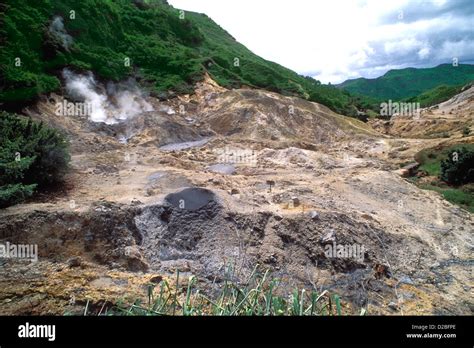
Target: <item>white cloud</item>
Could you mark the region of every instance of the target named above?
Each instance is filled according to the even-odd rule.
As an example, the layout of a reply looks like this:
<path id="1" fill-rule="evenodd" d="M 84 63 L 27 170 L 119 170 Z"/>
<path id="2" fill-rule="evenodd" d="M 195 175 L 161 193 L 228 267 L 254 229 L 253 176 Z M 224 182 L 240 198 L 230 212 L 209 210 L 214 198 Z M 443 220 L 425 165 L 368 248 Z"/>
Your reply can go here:
<path id="1" fill-rule="evenodd" d="M 418 55 L 420 59 L 427 59 L 425 58 L 429 57 L 431 51 L 430 48 L 425 46 L 418 51 Z"/>
<path id="2" fill-rule="evenodd" d="M 411 52 L 412 52 L 422 45 L 422 43 L 414 38 L 408 38 L 404 39 L 386 42 L 384 45 L 384 50 L 386 54 L 407 54 Z"/>
<path id="3" fill-rule="evenodd" d="M 465 52 L 474 52 L 474 39 L 469 40 L 465 40 L 453 41 L 444 41 L 439 51 L 439 57 L 450 59 L 454 57 L 458 57 L 459 58 L 464 56 Z"/>

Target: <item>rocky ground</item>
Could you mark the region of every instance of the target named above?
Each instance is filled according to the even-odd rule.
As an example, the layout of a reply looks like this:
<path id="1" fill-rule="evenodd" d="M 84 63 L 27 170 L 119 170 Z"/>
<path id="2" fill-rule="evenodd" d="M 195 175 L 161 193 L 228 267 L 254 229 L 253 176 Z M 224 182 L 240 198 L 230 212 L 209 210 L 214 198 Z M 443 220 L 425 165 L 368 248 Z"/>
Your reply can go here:
<path id="1" fill-rule="evenodd" d="M 474 128 L 474 86 L 466 86 L 464 91 L 444 102 L 437 105 L 421 109 L 420 115 L 406 116 L 397 115 L 388 120 L 382 120 L 374 119 L 369 122 L 373 128 L 382 133 L 394 136 L 408 138 L 459 138 L 463 136 L 462 132 L 465 127 Z"/>
<path id="2" fill-rule="evenodd" d="M 64 131 L 71 141 L 72 169 L 61 189 L 42 194 L 29 202 L 0 211 L 0 240 L 20 244 L 38 244 L 40 260 L 35 263 L 7 260 L 0 266 L 0 314 L 81 314 L 87 301 L 93 309 L 110 306 L 121 298 L 132 299 L 145 296 L 147 283 L 170 277 L 178 270 L 185 276 L 195 274 L 209 291 L 223 280 L 225 267 L 232 263 L 236 279 L 242 279 L 257 263 L 272 270 L 287 290 L 297 286 L 320 291 L 327 289 L 340 295 L 347 313 L 358 314 L 363 307 L 371 314 L 472 314 L 474 307 L 472 292 L 473 276 L 472 254 L 474 221 L 473 215 L 446 201 L 435 192 L 421 190 L 400 176 L 400 168 L 422 149 L 450 141 L 460 141 L 457 127 L 451 137 L 426 139 L 396 130 L 377 132 L 391 127 L 380 124 L 369 125 L 334 113 L 322 105 L 263 91 L 247 89 L 225 90 L 208 78 L 197 87 L 196 94 L 165 101 L 148 98 L 154 109 L 122 124 L 110 125 L 92 123 L 85 118 L 54 115 L 54 106 L 63 96 L 51 95 L 24 113 Z M 327 256 L 326 247 L 333 244 L 364 246 L 363 258 Z M 470 118 L 473 100 L 450 103 L 449 115 Z"/>

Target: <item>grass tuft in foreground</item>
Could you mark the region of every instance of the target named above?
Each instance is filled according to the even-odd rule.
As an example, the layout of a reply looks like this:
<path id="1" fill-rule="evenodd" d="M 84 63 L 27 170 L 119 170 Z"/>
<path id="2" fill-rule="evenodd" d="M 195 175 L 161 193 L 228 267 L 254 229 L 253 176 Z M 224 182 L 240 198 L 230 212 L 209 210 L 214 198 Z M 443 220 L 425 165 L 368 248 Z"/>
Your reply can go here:
<path id="1" fill-rule="evenodd" d="M 341 301 L 338 295 L 330 295 L 326 290 L 320 293 L 296 289 L 292 293 L 282 296 L 279 279 L 271 278 L 269 271 L 260 272 L 257 265 L 244 283 L 239 283 L 226 279 L 220 289 L 213 296 L 209 296 L 196 287 L 197 277 L 191 276 L 188 280 L 183 292 L 179 290 L 184 288 L 180 282 L 180 275 L 178 271 L 174 287 L 163 279 L 155 288 L 155 284 L 150 284 L 148 288 L 148 301 L 137 300 L 131 305 L 126 305 L 118 302 L 112 309 L 106 311 L 104 315 L 123 315 L 130 316 L 141 315 L 145 316 L 152 315 L 173 315 L 196 316 L 208 315 L 219 316 L 283 316 L 287 315 L 296 316 L 319 315 L 341 315 L 342 311 Z"/>

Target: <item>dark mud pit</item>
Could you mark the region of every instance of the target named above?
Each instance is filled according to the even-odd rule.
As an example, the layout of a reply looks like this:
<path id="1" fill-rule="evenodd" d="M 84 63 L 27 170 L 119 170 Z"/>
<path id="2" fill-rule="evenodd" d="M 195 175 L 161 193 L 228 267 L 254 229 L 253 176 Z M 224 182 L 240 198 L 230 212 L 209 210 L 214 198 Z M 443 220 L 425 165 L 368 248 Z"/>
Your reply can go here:
<path id="1" fill-rule="evenodd" d="M 201 209 L 207 205 L 212 202 L 216 202 L 216 197 L 213 192 L 202 188 L 187 188 L 183 190 L 176 193 L 172 193 L 166 196 L 165 201 L 170 204 L 175 208 L 189 210 L 193 211 Z"/>

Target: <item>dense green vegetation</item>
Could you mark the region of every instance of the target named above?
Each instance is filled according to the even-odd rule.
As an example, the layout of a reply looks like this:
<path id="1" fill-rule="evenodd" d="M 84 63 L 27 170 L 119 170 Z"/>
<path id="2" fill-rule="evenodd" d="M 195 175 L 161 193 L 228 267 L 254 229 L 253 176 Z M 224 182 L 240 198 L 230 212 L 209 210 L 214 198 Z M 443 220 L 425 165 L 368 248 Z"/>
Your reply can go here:
<path id="1" fill-rule="evenodd" d="M 63 177 L 68 166 L 69 158 L 66 141 L 56 130 L 48 128 L 41 123 L 33 122 L 32 120 L 9 114 L 1 111 L 0 116 L 0 208 L 20 202 L 33 194 L 36 189 L 45 187 L 58 181 Z"/>
<path id="2" fill-rule="evenodd" d="M 350 92 L 384 100 L 399 100 L 420 96 L 421 100 L 416 101 L 424 102 L 426 106 L 440 97 L 445 100 L 445 95 L 453 93 L 455 90 L 448 87 L 458 87 L 474 80 L 474 65 L 459 64 L 457 67 L 450 64 L 442 64 L 436 67 L 419 69 L 410 68 L 395 70 L 391 70 L 382 76 L 375 79 L 370 79 L 360 78 L 346 81 L 337 86 Z"/>
<path id="3" fill-rule="evenodd" d="M 420 163 L 419 171 L 425 172 L 430 176 L 435 178 L 430 183 L 420 182 L 419 186 L 424 189 L 434 190 L 442 194 L 445 199 L 461 206 L 474 214 L 474 144 L 460 144 L 458 145 L 442 148 L 425 149 L 418 153 L 415 157 L 418 163 Z M 411 179 L 416 183 L 420 181 L 417 177 Z"/>
<path id="4" fill-rule="evenodd" d="M 168 95 L 169 90 L 176 93 L 186 93 L 191 91 L 196 81 L 202 79 L 206 71 L 223 86 L 232 87 L 247 85 L 266 89 L 288 95 L 298 96 L 321 103 L 340 113 L 357 116 L 357 109 L 364 109 L 371 106 L 363 97 L 353 97 L 349 93 L 327 85 L 323 85 L 311 78 L 301 76 L 286 68 L 258 57 L 239 43 L 206 15 L 180 11 L 170 6 L 163 0 L 84 0 L 79 2 L 74 0 L 46 0 L 40 1 L 18 0 L 7 0 L 5 4 L 0 6 L 0 20 L 3 24 L 0 30 L 1 41 L 0 62 L 0 101 L 7 105 L 33 99 L 40 94 L 58 89 L 60 85 L 60 70 L 66 66 L 79 71 L 91 70 L 102 79 L 118 80 L 134 75 L 141 84 L 157 94 Z M 71 46 L 65 46 L 59 34 L 50 32 L 51 24 L 56 16 L 62 16 L 66 35 L 73 37 Z M 17 57 L 21 60 L 21 66 L 15 65 Z M 130 66 L 126 65 L 130 58 Z"/>
<path id="5" fill-rule="evenodd" d="M 203 40 L 199 31 L 188 19 L 180 20 L 177 13 L 167 6 L 157 4 L 141 9 L 129 1 L 109 1 L 89 0 L 80 2 L 69 0 L 49 0 L 41 1 L 16 0 L 8 2 L 2 7 L 4 27 L 1 33 L 4 45 L 0 54 L 2 79 L 0 100 L 11 101 L 20 101 L 33 98 L 39 94 L 57 89 L 60 84 L 58 77 L 62 68 L 68 66 L 81 70 L 90 70 L 103 79 L 119 80 L 129 75 L 135 74 L 157 90 L 166 90 L 173 87 L 176 91 L 186 91 L 189 85 L 198 79 L 202 73 L 199 57 L 192 47 Z M 63 16 L 65 29 L 73 38 L 73 43 L 68 49 L 63 46 L 59 37 L 48 30 L 53 19 L 58 15 Z M 15 66 L 16 57 L 21 58 L 21 67 Z M 128 66 L 126 58 L 130 58 L 130 66 Z"/>
<path id="6" fill-rule="evenodd" d="M 474 151 L 469 150 L 465 147 L 456 150 L 452 150 L 448 155 L 446 159 L 441 162 L 441 174 L 440 176 L 442 180 L 449 184 L 457 186 L 470 183 L 474 183 Z"/>

